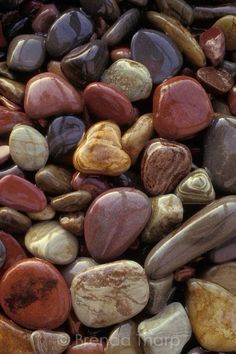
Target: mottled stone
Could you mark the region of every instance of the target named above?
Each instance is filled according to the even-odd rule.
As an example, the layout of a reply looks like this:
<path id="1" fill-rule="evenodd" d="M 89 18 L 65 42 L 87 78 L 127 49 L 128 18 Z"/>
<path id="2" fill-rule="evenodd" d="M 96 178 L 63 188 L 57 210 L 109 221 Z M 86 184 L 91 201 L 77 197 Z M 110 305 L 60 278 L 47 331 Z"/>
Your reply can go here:
<path id="1" fill-rule="evenodd" d="M 35 256 L 46 260 L 52 263 L 60 265 L 64 265 L 69 264 L 74 261 L 78 253 L 78 241 L 76 237 L 67 231 L 63 229 L 57 221 L 47 221 L 39 223 L 32 226 L 26 234 L 25 239 L 25 245 L 28 251 Z"/>
<path id="2" fill-rule="evenodd" d="M 219 264 L 231 261 L 236 259 L 236 255 L 235 257 L 236 251 L 236 237 L 234 233 L 234 236 L 231 237 L 217 247 L 212 250 L 209 255 L 212 262 L 218 264 Z"/>
<path id="3" fill-rule="evenodd" d="M 55 216 L 55 210 L 49 205 L 47 205 L 42 211 L 38 212 L 30 212 L 26 214 L 30 217 L 30 219 L 37 221 L 48 221 L 54 218 Z"/>
<path id="4" fill-rule="evenodd" d="M 47 203 L 46 198 L 43 192 L 30 182 L 20 177 L 13 175 L 9 175 L 4 177 L 0 180 L 0 203 L 1 205 L 15 209 L 19 211 L 28 212 L 35 212 L 42 211 L 46 207 Z"/>
<path id="5" fill-rule="evenodd" d="M 140 19 L 140 11 L 137 9 L 133 8 L 125 12 L 119 18 L 105 33 L 102 38 L 108 45 L 112 47 L 117 45 L 122 42 L 125 38 L 126 37 L 134 32 L 137 26 Z"/>
<path id="6" fill-rule="evenodd" d="M 0 229 L 8 233 L 19 234 L 23 234 L 28 231 L 28 230 L 31 226 L 31 221 L 28 217 L 23 214 L 16 211 L 16 210 L 6 207 L 1 207 L 0 210 Z"/>
<path id="7" fill-rule="evenodd" d="M 190 322 L 184 308 L 180 303 L 174 302 L 163 309 L 160 313 L 155 316 L 140 323 L 138 327 L 138 332 L 140 336 L 144 343 L 144 350 L 145 354 L 170 354 L 180 354 L 184 346 L 189 340 L 191 337 L 192 331 Z"/>
<path id="8" fill-rule="evenodd" d="M 32 28 L 35 33 L 47 33 L 51 26 L 59 16 L 59 12 L 57 8 L 54 4 L 45 4 L 47 5 L 42 5 L 36 15 L 36 16 L 32 22 Z"/>
<path id="9" fill-rule="evenodd" d="M 143 268 L 135 262 L 124 260 L 93 267 L 79 274 L 73 279 L 71 287 L 72 302 L 75 313 L 80 321 L 87 326 L 97 328 L 104 327 L 130 319 L 140 312 L 147 305 L 149 294 L 149 288 L 147 279 Z"/>
<path id="10" fill-rule="evenodd" d="M 102 76 L 102 81 L 108 84 L 114 85 L 115 87 L 123 93 L 129 98 L 131 102 L 141 100 L 149 97 L 152 89 L 152 79 L 148 70 L 144 65 L 135 61 L 127 59 L 120 59 L 112 64 L 104 73 Z"/>
<path id="11" fill-rule="evenodd" d="M 132 39 L 131 43 L 131 47 L 132 59 L 145 65 L 150 72 L 154 84 L 158 84 L 171 77 L 175 75 L 180 69 L 182 67 L 183 61 L 182 55 L 176 45 L 169 37 L 162 33 L 157 31 L 152 30 L 142 29 L 135 33 Z"/>
<path id="12" fill-rule="evenodd" d="M 0 77 L 0 94 L 4 96 L 8 99 L 16 104 L 23 105 L 25 90 L 25 85 L 21 83 L 14 80 L 3 77 Z"/>
<path id="13" fill-rule="evenodd" d="M 173 274 L 170 275 L 160 280 L 150 280 L 149 282 L 150 294 L 148 303 L 146 308 L 145 310 L 149 313 L 147 314 L 155 315 L 159 313 L 166 305 L 169 297 L 171 293 L 173 281 Z"/>
<path id="14" fill-rule="evenodd" d="M 51 205 L 56 211 L 61 212 L 74 212 L 84 210 L 90 205 L 92 200 L 92 196 L 89 192 L 81 190 L 82 191 L 77 191 L 69 193 L 56 197 L 51 200 Z"/>
<path id="15" fill-rule="evenodd" d="M 77 46 L 87 42 L 91 36 L 93 32 L 93 24 L 90 19 L 81 12 L 73 9 L 66 12 L 59 17 L 53 24 L 50 29 L 48 33 L 46 44 L 47 50 L 51 57 L 61 57 Z"/>
<path id="16" fill-rule="evenodd" d="M 145 226 L 151 215 L 151 206 L 148 198 L 145 194 L 138 190 L 130 188 L 114 188 L 97 197 L 88 210 L 85 216 L 84 229 L 86 244 L 89 252 L 94 259 L 102 262 L 116 259 L 121 255 L 129 248 L 139 235 Z"/>
<path id="17" fill-rule="evenodd" d="M 24 170 L 31 171 L 36 171 L 45 166 L 49 156 L 49 151 L 47 142 L 43 135 L 37 130 L 29 126 L 23 124 L 21 125 L 17 125 L 12 131 L 9 139 L 9 143 L 10 153 L 13 160 L 18 166 Z"/>
<path id="18" fill-rule="evenodd" d="M 205 139 L 204 148 L 204 158 L 203 165 L 209 172 L 213 185 L 216 189 L 221 190 L 228 193 L 236 193 L 236 179 L 235 175 L 236 171 L 234 168 L 236 159 L 236 154 L 234 142 L 235 138 L 236 130 L 236 121 L 235 117 L 225 116 L 218 116 L 213 122 L 209 128 Z"/>
<path id="19" fill-rule="evenodd" d="M 22 112 L 14 111 L 8 109 L 4 107 L 5 108 L 0 108 L 0 134 L 7 134 L 11 132 L 15 125 L 19 124 L 23 124 L 32 125 L 31 121 L 30 120 L 26 114 Z"/>
<path id="20" fill-rule="evenodd" d="M 137 327 L 134 321 L 127 321 L 120 324 L 113 329 L 108 339 L 105 353 L 108 354 L 142 354 L 143 352 L 140 344 L 141 344 L 138 340 L 137 331 Z"/>
<path id="21" fill-rule="evenodd" d="M 52 116 L 56 115 L 69 114 L 78 114 L 82 112 L 83 108 L 83 103 L 81 94 L 77 91 L 69 83 L 59 76 L 55 74 L 46 72 L 35 76 L 28 81 L 26 87 L 24 105 L 25 111 L 31 118 L 36 119 L 46 118 Z M 0 81 L 0 93 L 1 91 L 1 79 Z"/>
<path id="22" fill-rule="evenodd" d="M 81 236 L 83 235 L 84 227 L 84 213 L 80 212 L 76 212 L 78 213 L 70 213 L 62 215 L 59 218 L 60 225 L 66 230 L 70 232 L 76 236 Z"/>
<path id="23" fill-rule="evenodd" d="M 197 73 L 197 77 L 198 79 L 207 90 L 214 94 L 218 95 L 222 95 L 227 93 L 233 87 L 234 81 L 233 76 L 226 70 L 221 68 L 217 69 L 213 67 L 206 67 L 198 69 Z"/>
<path id="24" fill-rule="evenodd" d="M 134 123 L 135 117 L 135 111 L 129 99 L 122 93 L 114 87 L 110 85 L 100 82 L 94 82 L 86 87 L 83 94 L 85 100 L 85 104 L 92 118 L 96 118 L 98 120 L 109 120 L 113 121 L 119 125 L 130 124 Z"/>
<path id="25" fill-rule="evenodd" d="M 61 63 L 61 67 L 62 71 L 69 81 L 73 83 L 76 87 L 80 88 L 84 88 L 88 84 L 95 81 L 99 81 L 102 75 L 108 64 L 109 60 L 109 54 L 108 49 L 106 43 L 101 40 L 95 40 L 82 46 L 75 48 L 64 57 Z"/>
<path id="26" fill-rule="evenodd" d="M 168 139 L 176 140 L 188 138 L 208 127 L 213 118 L 213 109 L 208 95 L 199 82 L 192 78 L 185 76 L 177 76 L 166 81 L 157 87 L 154 93 L 153 102 L 154 127 L 159 136 Z"/>
<path id="27" fill-rule="evenodd" d="M 35 329 L 41 328 L 48 329 L 52 329 L 57 328 L 64 323 L 68 316 L 70 311 L 70 295 L 66 284 L 63 278 L 57 269 L 49 263 L 39 259 L 31 258 L 19 262 L 12 266 L 4 275 L 0 284 L 0 300 L 2 308 L 9 318 L 18 324 L 26 328 Z"/>
<path id="28" fill-rule="evenodd" d="M 145 261 L 145 269 L 150 278 L 155 279 L 161 279 L 183 265 L 212 249 L 230 237 L 235 233 L 236 229 L 235 211 L 236 209 L 236 196 L 228 196 L 219 199 L 213 202 L 209 205 L 205 207 L 189 219 L 181 226 L 161 240 L 151 251 Z"/>
<path id="29" fill-rule="evenodd" d="M 88 174 L 116 175 L 120 175 L 128 170 L 131 164 L 130 158 L 126 152 L 122 150 L 121 141 L 121 132 L 118 125 L 109 121 L 100 121 L 90 127 L 81 143 L 79 145 L 74 154 L 73 162 L 75 169 L 83 173 Z"/>
<path id="30" fill-rule="evenodd" d="M 122 137 L 122 141 L 121 139 L 123 149 L 125 150 L 130 157 L 132 162 L 132 165 L 136 163 L 137 160 L 139 155 L 145 146 L 148 141 L 149 141 L 153 134 L 153 115 L 151 114 L 144 114 L 136 120 L 136 122 L 126 131 Z"/>
<path id="31" fill-rule="evenodd" d="M 182 0 L 156 0 L 156 3 L 160 11 L 161 12 L 180 21 L 182 23 L 187 25 L 191 25 L 194 19 L 193 8 L 186 1 Z"/>
<path id="32" fill-rule="evenodd" d="M 55 165 L 49 164 L 43 168 L 38 171 L 35 176 L 35 180 L 38 187 L 42 189 L 43 191 L 48 193 L 51 195 L 55 196 L 71 192 L 72 188 L 70 183 L 72 177 L 72 173 L 64 168 Z"/>
<path id="33" fill-rule="evenodd" d="M 34 354 L 61 354 L 66 350 L 70 343 L 70 337 L 67 333 L 63 332 L 56 332 L 41 330 L 37 330 L 32 333 L 30 338 L 31 344 L 34 350 Z"/>
<path id="34" fill-rule="evenodd" d="M 151 198 L 152 210 L 151 218 L 149 220 L 145 228 L 142 233 L 142 241 L 145 243 L 154 243 L 158 241 L 175 228 L 179 224 L 183 221 L 183 212 L 184 214 L 183 206 L 181 201 L 178 197 L 173 194 L 168 194 L 162 196 Z"/>
<path id="35" fill-rule="evenodd" d="M 9 69 L 24 72 L 32 72 L 40 68 L 43 64 L 45 60 L 46 52 L 45 43 L 45 39 L 42 37 L 30 34 L 28 35 L 24 34 L 24 35 L 17 36 L 11 41 L 8 49 L 7 58 L 7 64 Z"/>
<path id="36" fill-rule="evenodd" d="M 203 279 L 221 286 L 227 290 L 233 295 L 236 296 L 236 262 L 231 262 L 219 265 L 218 265 L 211 268 L 203 275 Z"/>
<path id="37" fill-rule="evenodd" d="M 160 13 L 153 11 L 149 11 L 145 14 L 148 21 L 155 29 L 160 30 L 166 33 L 176 44 L 179 49 L 188 59 L 194 66 L 198 67 L 202 67 L 206 65 L 206 59 L 203 51 L 194 37 L 179 21 L 162 13 Z"/>
<path id="38" fill-rule="evenodd" d="M 6 260 L 6 247 L 5 247 L 3 242 L 1 240 L 0 242 L 0 268 L 2 268 Z"/>
<path id="39" fill-rule="evenodd" d="M 63 268 L 63 269 L 61 272 L 68 286 L 70 287 L 73 280 L 75 276 L 76 276 L 80 273 L 88 269 L 97 265 L 97 264 L 92 258 L 86 257 L 80 257 L 75 260 L 75 261 Z"/>
<path id="40" fill-rule="evenodd" d="M 223 32 L 225 36 L 226 46 L 226 50 L 227 50 L 231 51 L 236 50 L 236 16 L 234 15 L 228 15 L 222 17 L 214 23 L 213 27 L 215 27 L 220 28 Z"/>
<path id="41" fill-rule="evenodd" d="M 199 43 L 203 50 L 207 58 L 211 61 L 212 65 L 216 66 L 220 64 L 223 60 L 225 55 L 225 37 L 223 32 L 220 28 L 212 27 L 200 34 Z"/>
<path id="42" fill-rule="evenodd" d="M 141 176 L 145 188 L 150 194 L 155 195 L 168 193 L 172 192 L 181 180 L 190 172 L 192 164 L 192 159 L 190 150 L 184 145 L 163 139 L 152 139 L 146 148 L 142 159 L 141 170 Z"/>
<path id="43" fill-rule="evenodd" d="M 236 350 L 236 344 L 235 331 L 236 298 L 226 290 L 220 286 L 200 279 L 191 279 L 188 283 L 188 291 L 187 304 L 188 312 L 194 334 L 201 346 L 210 351 L 218 352 L 221 351 L 231 352 Z"/>
<path id="44" fill-rule="evenodd" d="M 205 169 L 196 169 L 183 179 L 177 187 L 175 193 L 181 200 L 183 204 L 207 204 L 211 202 L 215 199 L 215 192 L 210 178 Z"/>

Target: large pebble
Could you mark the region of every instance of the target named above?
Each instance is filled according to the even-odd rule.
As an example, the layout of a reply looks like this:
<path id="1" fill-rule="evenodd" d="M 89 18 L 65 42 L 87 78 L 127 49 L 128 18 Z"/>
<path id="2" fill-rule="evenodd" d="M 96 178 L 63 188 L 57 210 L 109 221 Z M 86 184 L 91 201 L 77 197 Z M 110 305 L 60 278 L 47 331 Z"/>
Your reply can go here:
<path id="1" fill-rule="evenodd" d="M 136 61 L 131 60 L 127 59 L 120 59 L 111 65 L 104 73 L 102 77 L 102 81 L 108 84 L 114 85 L 114 86 L 128 97 L 132 102 L 147 98 L 149 97 L 152 89 L 152 79 L 150 73 L 146 67 L 142 64 Z"/>
<path id="2" fill-rule="evenodd" d="M 153 279 L 159 279 L 169 274 L 173 271 L 206 252 L 212 249 L 234 234 L 236 231 L 236 221 L 235 217 L 236 207 L 236 196 L 227 196 L 216 201 L 205 207 L 185 222 L 182 226 L 178 228 L 163 239 L 151 250 L 145 262 L 145 268 L 148 275 Z"/>
<path id="3" fill-rule="evenodd" d="M 90 253 L 94 259 L 103 262 L 109 260 L 114 260 L 124 253 L 128 248 L 137 238 L 145 226 L 151 215 L 151 206 L 148 198 L 145 194 L 138 190 L 130 188 L 115 188 L 108 191 L 97 197 L 88 210 L 85 217 L 84 231 L 86 244 Z"/>
<path id="4" fill-rule="evenodd" d="M 42 191 L 30 182 L 20 177 L 13 175 L 9 175 L 4 177 L 0 180 L 0 204 L 20 211 L 27 212 L 35 212 L 42 211 L 46 207 L 47 203 L 46 197 Z"/>
<path id="5" fill-rule="evenodd" d="M 71 286 L 72 302 L 75 313 L 80 321 L 87 326 L 98 328 L 116 324 L 131 318 L 140 312 L 147 304 L 149 296 L 149 288 L 147 279 L 144 270 L 140 265 L 132 261 L 124 260 L 93 267 L 81 273 L 74 278 Z"/>
<path id="6" fill-rule="evenodd" d="M 78 253 L 78 242 L 77 238 L 67 231 L 63 229 L 57 221 L 47 221 L 39 223 L 32 226 L 26 234 L 25 239 L 25 245 L 28 251 L 35 256 L 46 260 L 52 263 L 60 265 L 64 265 L 72 263 L 75 259 Z"/>
<path id="7" fill-rule="evenodd" d="M 192 164 L 192 159 L 190 150 L 184 145 L 163 139 L 152 139 L 149 143 L 144 152 L 141 167 L 141 176 L 145 188 L 150 194 L 155 195 L 168 193 L 172 192 L 180 181 L 190 172 Z"/>
<path id="8" fill-rule="evenodd" d="M 225 36 L 226 44 L 226 49 L 230 51 L 232 51 L 236 50 L 236 16 L 234 15 L 228 15 L 222 17 L 214 23 L 213 27 L 215 27 L 220 28 L 223 32 Z"/>
<path id="9" fill-rule="evenodd" d="M 74 167 L 79 171 L 86 174 L 98 174 L 115 176 L 123 173 L 127 171 L 131 165 L 131 161 L 129 156 L 126 152 L 122 150 L 121 141 L 121 132 L 118 125 L 109 121 L 101 121 L 91 126 L 75 152 L 73 159 Z"/>
<path id="10" fill-rule="evenodd" d="M 32 22 L 32 28 L 35 33 L 41 33 L 46 34 L 50 28 L 51 26 L 59 16 L 60 15 L 59 11 L 55 5 L 53 4 L 44 4 L 46 5 L 41 5 L 35 17 Z"/>
<path id="11" fill-rule="evenodd" d="M 63 278 L 59 272 L 54 266 L 47 262 L 39 259 L 31 258 L 19 262 L 12 266 L 4 275 L 0 284 L 0 301 L 3 309 L 10 319 L 26 328 L 35 329 L 41 328 L 48 329 L 54 329 L 62 325 L 69 315 L 70 309 L 70 295 L 66 284 Z"/>
<path id="12" fill-rule="evenodd" d="M 191 337 L 192 332 L 191 325 L 186 312 L 182 305 L 180 303 L 174 302 L 169 305 L 163 309 L 160 313 L 155 316 L 140 323 L 138 327 L 138 332 L 140 336 L 144 343 L 144 350 L 145 354 L 180 354 L 184 346 L 189 340 Z"/>
<path id="13" fill-rule="evenodd" d="M 10 136 L 9 143 L 10 153 L 13 160 L 18 166 L 24 170 L 31 171 L 36 171 L 45 166 L 49 156 L 49 151 L 47 142 L 43 135 L 37 130 L 29 126 L 21 124 L 23 125 L 17 125 L 12 131 Z"/>
<path id="14" fill-rule="evenodd" d="M 191 279 L 188 284 L 188 291 L 187 306 L 190 319 L 194 334 L 201 346 L 210 351 L 223 352 L 230 352 L 236 350 L 236 340 L 235 336 L 236 328 L 235 318 L 236 312 L 236 297 L 220 286 L 204 280 L 196 279 Z"/>
<path id="15" fill-rule="evenodd" d="M 177 76 L 166 81 L 157 87 L 154 93 L 153 100 L 154 127 L 160 137 L 176 140 L 190 137 L 209 126 L 213 118 L 213 109 L 208 95 L 199 82 L 192 78 L 184 76 Z"/>
<path id="16" fill-rule="evenodd" d="M 58 75 L 51 73 L 46 72 L 35 76 L 28 81 L 26 87 L 24 105 L 25 111 L 31 118 L 36 119 L 46 118 L 52 116 L 56 115 L 69 114 L 78 114 L 82 112 L 83 108 L 83 103 L 81 94 L 72 86 L 66 81 Z"/>
<path id="17" fill-rule="evenodd" d="M 230 262 L 224 264 L 218 265 L 212 268 L 211 268 L 204 274 L 203 279 L 221 286 L 227 290 L 235 296 L 236 296 L 236 262 Z"/>
<path id="18" fill-rule="evenodd" d="M 162 33 L 157 31 L 152 30 L 142 29 L 135 33 L 132 39 L 131 46 L 132 59 L 145 65 L 150 72 L 154 84 L 158 84 L 171 77 L 175 75 L 180 69 L 183 63 L 182 55 L 177 47 L 173 41 L 169 37 Z"/>
<path id="19" fill-rule="evenodd" d="M 25 215 L 11 208 L 5 207 L 1 207 L 0 210 L 0 229 L 6 232 L 16 234 L 23 234 L 28 231 L 28 230 L 31 226 L 31 220 Z"/>

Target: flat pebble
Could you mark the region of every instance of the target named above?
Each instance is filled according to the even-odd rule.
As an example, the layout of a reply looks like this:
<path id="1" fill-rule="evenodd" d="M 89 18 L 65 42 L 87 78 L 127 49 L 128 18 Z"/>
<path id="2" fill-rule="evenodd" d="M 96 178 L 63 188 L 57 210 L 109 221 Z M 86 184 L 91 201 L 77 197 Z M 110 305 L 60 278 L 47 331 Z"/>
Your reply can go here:
<path id="1" fill-rule="evenodd" d="M 81 190 L 82 191 L 77 191 L 58 196 L 52 199 L 51 201 L 51 205 L 53 209 L 59 212 L 74 212 L 84 210 L 89 206 L 92 200 L 92 196 L 89 192 Z"/>
<path id="2" fill-rule="evenodd" d="M 0 207 L 0 229 L 8 233 L 19 234 L 23 234 L 28 231 L 28 230 L 31 226 L 31 220 L 25 215 L 11 208 L 5 207 Z"/>
<path id="3" fill-rule="evenodd" d="M 234 83 L 233 77 L 227 70 L 223 69 L 217 69 L 213 67 L 206 67 L 198 69 L 197 73 L 197 77 L 200 82 L 209 91 L 217 95 L 223 95 L 227 93 L 233 87 Z"/>

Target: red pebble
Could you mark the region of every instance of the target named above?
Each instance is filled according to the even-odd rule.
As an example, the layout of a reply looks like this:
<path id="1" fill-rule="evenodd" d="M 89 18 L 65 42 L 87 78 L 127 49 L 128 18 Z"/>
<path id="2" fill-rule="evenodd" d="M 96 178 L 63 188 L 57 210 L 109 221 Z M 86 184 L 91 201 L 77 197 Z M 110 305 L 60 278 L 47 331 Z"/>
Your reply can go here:
<path id="1" fill-rule="evenodd" d="M 223 31 L 220 29 L 215 27 L 211 27 L 200 35 L 199 43 L 203 50 L 206 56 L 211 62 L 214 66 L 218 65 L 223 61 L 225 53 L 225 37 Z"/>

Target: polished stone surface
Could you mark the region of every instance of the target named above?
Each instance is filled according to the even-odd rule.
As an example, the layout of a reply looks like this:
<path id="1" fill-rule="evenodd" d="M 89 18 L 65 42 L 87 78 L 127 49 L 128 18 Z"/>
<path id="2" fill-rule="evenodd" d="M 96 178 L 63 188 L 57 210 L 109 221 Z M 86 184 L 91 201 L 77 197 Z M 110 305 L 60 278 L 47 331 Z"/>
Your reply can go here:
<path id="1" fill-rule="evenodd" d="M 61 272 L 68 286 L 70 287 L 73 280 L 75 276 L 76 276 L 80 273 L 87 270 L 88 269 L 97 265 L 98 265 L 97 262 L 94 261 L 94 259 L 87 257 L 79 257 L 76 259 L 70 264 L 64 267 Z"/>
<path id="2" fill-rule="evenodd" d="M 231 73 L 226 70 L 221 68 L 217 69 L 211 66 L 207 67 L 206 67 L 198 69 L 197 73 L 197 77 L 200 83 L 210 92 L 217 95 L 223 95 L 227 93 L 232 88 L 234 84 L 234 80 L 232 75 L 231 74 Z"/>
<path id="3" fill-rule="evenodd" d="M 118 4 L 115 0 L 81 0 L 81 6 L 82 8 L 88 15 L 93 16 L 101 16 L 106 22 L 111 23 L 112 23 L 119 18 L 121 14 L 120 11 Z"/>
<path id="4" fill-rule="evenodd" d="M 5 207 L 0 207 L 0 229 L 8 233 L 13 234 L 23 234 L 28 231 L 28 230 L 31 226 L 31 220 L 25 215 L 11 208 Z"/>
<path id="5" fill-rule="evenodd" d="M 223 32 L 225 36 L 226 44 L 226 50 L 231 51 L 232 51 L 236 50 L 236 25 L 235 27 L 236 21 L 236 16 L 231 14 L 222 17 L 214 23 L 213 27 L 215 27 L 220 28 Z"/>
<path id="6" fill-rule="evenodd" d="M 233 87 L 229 93 L 228 98 L 228 104 L 230 111 L 232 115 L 236 116 L 236 86 L 233 86 Z"/>
<path id="7" fill-rule="evenodd" d="M 212 250 L 209 255 L 210 259 L 213 263 L 220 264 L 231 261 L 236 259 L 235 255 L 236 249 L 236 238 L 235 233 L 234 235 L 221 244 L 217 247 Z"/>
<path id="8" fill-rule="evenodd" d="M 59 221 L 61 226 L 66 230 L 70 232 L 74 235 L 79 237 L 82 236 L 83 236 L 84 228 L 84 213 L 82 212 L 74 212 L 72 213 L 68 213 L 61 215 L 60 214 Z"/>
<path id="9" fill-rule="evenodd" d="M 21 105 L 23 105 L 24 98 L 25 92 L 25 85 L 19 82 L 8 78 L 2 77 L 0 77 L 0 94 L 4 96 L 8 99 L 16 104 Z"/>
<path id="10" fill-rule="evenodd" d="M 54 218 L 56 213 L 54 209 L 49 205 L 47 205 L 42 211 L 38 212 L 28 212 L 27 214 L 30 218 L 31 220 L 38 221 L 48 221 Z"/>
<path id="11" fill-rule="evenodd" d="M 108 181 L 107 177 L 99 175 L 94 175 L 88 174 L 88 175 L 80 173 L 81 172 L 76 172 L 73 176 L 71 183 L 71 185 L 74 190 L 84 190 L 89 192 L 93 197 L 94 198 L 106 191 L 110 189 L 113 185 Z"/>
<path id="12" fill-rule="evenodd" d="M 227 290 L 233 295 L 236 296 L 236 262 L 229 262 L 227 263 L 215 266 L 209 269 L 204 273 L 203 278 L 203 279 L 221 286 Z"/>
<path id="13" fill-rule="evenodd" d="M 216 66 L 220 64 L 223 60 L 225 55 L 225 37 L 223 32 L 220 28 L 212 27 L 201 33 L 199 40 L 199 43 L 203 50 L 207 58 L 211 61 L 212 65 Z"/>
<path id="14" fill-rule="evenodd" d="M 156 0 L 157 5 L 159 10 L 163 13 L 178 20 L 182 23 L 186 25 L 191 25 L 194 20 L 194 8 L 184 0 Z"/>
<path id="15" fill-rule="evenodd" d="M 7 134 L 11 132 L 15 125 L 19 124 L 23 124 L 32 125 L 32 123 L 29 118 L 25 113 L 16 111 L 13 111 L 4 107 L 2 108 L 0 108 L 0 135 Z"/>
<path id="16" fill-rule="evenodd" d="M 54 209 L 59 212 L 74 212 L 84 210 L 90 205 L 92 200 L 92 196 L 89 192 L 81 190 L 80 191 L 76 191 L 58 196 L 53 198 L 50 203 L 53 208 Z"/>
<path id="17" fill-rule="evenodd" d="M 57 8 L 54 4 L 44 4 L 46 5 L 41 5 L 40 8 L 32 22 L 32 28 L 35 33 L 47 33 L 51 26 L 59 16 L 60 14 Z"/>
<path id="18" fill-rule="evenodd" d="M 57 332 L 41 330 L 37 330 L 32 333 L 30 337 L 31 344 L 34 350 L 34 354 L 61 354 L 68 348 L 70 341 L 70 337 L 67 333 L 63 332 Z"/>
<path id="19" fill-rule="evenodd" d="M 147 313 L 151 315 L 155 315 L 159 313 L 167 304 L 167 300 L 168 301 L 171 294 L 173 282 L 173 274 L 170 274 L 170 275 L 162 279 L 158 280 L 149 280 L 150 294 L 148 303 L 146 309 Z"/>

